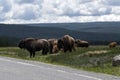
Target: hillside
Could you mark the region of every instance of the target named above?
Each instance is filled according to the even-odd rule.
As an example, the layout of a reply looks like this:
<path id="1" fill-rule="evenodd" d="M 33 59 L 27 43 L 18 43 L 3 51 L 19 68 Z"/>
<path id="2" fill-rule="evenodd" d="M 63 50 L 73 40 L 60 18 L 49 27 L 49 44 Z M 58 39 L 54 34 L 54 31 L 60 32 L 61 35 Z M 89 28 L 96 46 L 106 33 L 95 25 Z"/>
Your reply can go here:
<path id="1" fill-rule="evenodd" d="M 116 33 L 106 33 L 90 32 L 78 31 L 70 30 L 62 28 L 54 27 L 38 27 L 34 26 L 22 25 L 0 25 L 0 36 L 6 36 L 10 37 L 23 38 L 29 37 L 44 38 L 59 38 L 66 34 L 68 34 L 74 37 L 75 38 L 90 40 L 113 40 L 111 39 L 115 40 L 118 40 L 120 37 L 120 35 Z"/>
<path id="2" fill-rule="evenodd" d="M 91 32 L 106 33 L 120 33 L 120 22 L 91 22 L 87 23 L 56 23 L 52 24 L 54 23 L 50 23 L 44 24 L 45 23 L 39 24 L 28 24 L 29 26 L 44 27 L 55 27 L 68 29 L 71 30 L 80 31 L 84 32 L 82 31 L 87 32 Z"/>
<path id="3" fill-rule="evenodd" d="M 78 39 L 87 40 L 93 44 L 101 44 L 106 42 L 115 41 L 119 42 L 120 38 L 120 30 L 118 26 L 113 27 L 112 25 L 110 26 L 109 27 L 104 25 L 105 27 L 102 26 L 103 27 L 96 27 L 98 23 L 87 23 L 87 24 L 84 23 L 84 26 L 78 27 L 78 25 L 83 25 L 83 23 L 62 23 L 64 24 L 57 23 L 59 24 L 55 23 L 57 24 L 0 24 L 0 45 L 2 42 L 2 45 L 5 40 L 7 45 L 8 43 L 9 45 L 9 40 L 11 43 L 14 39 L 14 43 L 15 41 L 16 43 L 21 39 L 28 37 L 43 38 L 47 38 L 45 39 L 52 38 L 60 38 L 66 34 L 68 34 L 72 36 L 76 39 Z M 94 25 L 96 24 L 96 26 L 91 27 L 91 25 L 95 24 Z M 90 26 L 87 25 L 89 24 Z M 68 25 L 70 26 L 65 26 Z M 101 23 L 99 24 L 101 25 Z M 106 22 L 105 24 L 107 24 Z M 108 44 L 107 42 L 106 44 Z M 86 25 L 86 28 L 85 26 Z"/>

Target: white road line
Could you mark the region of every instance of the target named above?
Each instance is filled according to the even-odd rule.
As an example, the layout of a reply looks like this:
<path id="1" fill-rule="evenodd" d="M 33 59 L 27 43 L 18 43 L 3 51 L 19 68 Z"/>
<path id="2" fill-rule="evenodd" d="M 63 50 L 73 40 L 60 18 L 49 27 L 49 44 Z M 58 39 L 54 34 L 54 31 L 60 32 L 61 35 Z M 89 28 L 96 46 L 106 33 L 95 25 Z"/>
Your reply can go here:
<path id="1" fill-rule="evenodd" d="M 73 74 L 78 76 L 90 78 L 96 80 L 102 80 L 102 79 L 90 76 L 79 74 L 75 73 Z"/>
<path id="2" fill-rule="evenodd" d="M 72 74 L 83 77 L 89 78 L 90 80 L 90 78 L 96 80 L 102 80 L 102 79 L 90 76 L 86 75 L 84 75 L 76 73 L 71 73 L 61 70 L 56 70 L 59 72 L 67 73 Z"/>
<path id="3" fill-rule="evenodd" d="M 1 61 L 7 61 L 8 62 L 20 64 L 30 66 L 42 68 L 49 69 L 53 69 L 51 68 L 47 68 L 40 66 L 28 63 L 25 62 L 15 61 L 2 58 L 0 58 Z M 60 69 L 56 70 L 56 71 L 64 73 L 75 74 L 73 75 L 84 77 L 90 79 L 98 80 L 102 80 L 102 79 L 90 76 L 86 75 L 84 75 L 76 73 L 70 73 L 63 70 L 58 70 Z M 54 68 L 54 70 L 55 70 L 55 69 Z"/>
<path id="4" fill-rule="evenodd" d="M 57 70 L 58 72 L 67 73 L 66 71 L 61 70 Z"/>
<path id="5" fill-rule="evenodd" d="M 32 64 L 27 63 L 19 62 L 13 62 L 16 63 L 24 65 L 33 66 L 37 66 Z"/>

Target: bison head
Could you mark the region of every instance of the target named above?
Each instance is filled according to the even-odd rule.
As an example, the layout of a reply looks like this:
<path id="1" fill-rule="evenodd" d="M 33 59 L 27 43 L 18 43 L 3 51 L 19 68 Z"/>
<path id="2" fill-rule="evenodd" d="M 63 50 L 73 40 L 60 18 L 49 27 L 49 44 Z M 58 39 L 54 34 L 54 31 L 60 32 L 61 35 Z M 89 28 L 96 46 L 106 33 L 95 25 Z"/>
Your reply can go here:
<path id="1" fill-rule="evenodd" d="M 62 39 L 58 39 L 57 45 L 59 50 L 62 48 L 63 48 L 63 40 Z"/>
<path id="2" fill-rule="evenodd" d="M 22 40 L 21 40 L 18 45 L 19 48 L 24 49 L 28 48 L 30 45 L 32 41 L 37 40 L 38 39 L 31 38 L 27 38 Z"/>
<path id="3" fill-rule="evenodd" d="M 24 49 L 25 47 L 25 41 L 23 40 L 21 40 L 18 45 L 19 48 Z"/>

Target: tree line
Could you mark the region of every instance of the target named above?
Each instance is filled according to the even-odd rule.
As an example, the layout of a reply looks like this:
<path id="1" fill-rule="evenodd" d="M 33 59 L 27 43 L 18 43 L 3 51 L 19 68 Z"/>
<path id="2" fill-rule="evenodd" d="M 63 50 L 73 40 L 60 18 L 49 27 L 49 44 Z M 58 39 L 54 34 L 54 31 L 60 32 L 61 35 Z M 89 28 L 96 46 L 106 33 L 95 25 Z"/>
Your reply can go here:
<path id="1" fill-rule="evenodd" d="M 18 38 L 12 37 L 6 37 L 2 36 L 1 38 L 0 36 L 0 47 L 9 47 L 10 46 L 11 47 L 18 46 L 18 42 L 22 39 Z M 104 41 L 98 40 L 87 40 L 90 44 L 91 45 L 108 45 L 111 41 L 112 43 L 112 40 L 106 41 L 108 40 L 102 40 Z M 119 45 L 119 41 L 115 41 L 118 42 Z"/>

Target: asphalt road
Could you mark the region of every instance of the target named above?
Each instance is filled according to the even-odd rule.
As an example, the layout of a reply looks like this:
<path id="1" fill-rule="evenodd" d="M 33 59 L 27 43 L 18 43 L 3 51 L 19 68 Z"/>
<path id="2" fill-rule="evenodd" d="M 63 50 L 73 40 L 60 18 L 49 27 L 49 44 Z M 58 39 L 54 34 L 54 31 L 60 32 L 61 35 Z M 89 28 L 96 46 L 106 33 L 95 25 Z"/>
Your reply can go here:
<path id="1" fill-rule="evenodd" d="M 16 59 L 4 57 L 0 57 L 0 80 L 120 80 L 120 77 L 119 77 L 103 74 L 90 72 L 74 69 L 68 67 L 60 66 L 53 65 L 39 62 L 32 61 L 28 61 L 24 60 Z"/>

